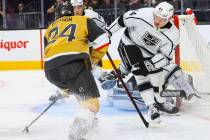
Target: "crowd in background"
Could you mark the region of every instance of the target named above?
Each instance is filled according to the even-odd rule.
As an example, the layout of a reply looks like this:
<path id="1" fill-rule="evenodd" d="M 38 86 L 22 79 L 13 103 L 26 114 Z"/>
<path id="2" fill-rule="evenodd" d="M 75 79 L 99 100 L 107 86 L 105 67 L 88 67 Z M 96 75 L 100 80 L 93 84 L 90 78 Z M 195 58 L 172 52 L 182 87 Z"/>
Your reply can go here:
<path id="1" fill-rule="evenodd" d="M 6 21 L 6 29 L 14 29 L 37 28 L 41 28 L 41 21 L 40 23 L 41 17 L 41 4 L 42 0 L 18 0 L 8 1 L 6 0 L 6 10 L 5 14 L 2 7 L 2 1 L 4 0 L 0 0 L 0 29 L 3 29 L 3 17 L 5 17 Z M 114 18 L 113 10 L 115 6 L 114 4 L 114 0 L 84 0 L 84 5 L 85 3 L 86 8 L 92 9 L 100 13 L 105 19 L 108 23 L 109 24 L 113 21 L 115 17 Z M 199 21 L 202 22 L 210 22 L 210 0 L 184 0 L 184 8 L 190 8 L 194 9 Z M 149 7 L 157 5 L 159 2 L 164 1 L 164 0 L 116 0 L 117 4 L 117 12 L 118 10 L 117 16 L 118 16 L 126 11 L 145 7 Z M 49 25 L 54 19 L 54 14 L 52 13 L 47 13 L 47 10 L 57 1 L 55 0 L 44 0 L 44 17 L 45 23 L 44 21 L 45 26 Z M 178 13 L 179 14 L 181 7 L 181 0 L 165 0 L 169 2 L 174 5 L 175 9 Z"/>

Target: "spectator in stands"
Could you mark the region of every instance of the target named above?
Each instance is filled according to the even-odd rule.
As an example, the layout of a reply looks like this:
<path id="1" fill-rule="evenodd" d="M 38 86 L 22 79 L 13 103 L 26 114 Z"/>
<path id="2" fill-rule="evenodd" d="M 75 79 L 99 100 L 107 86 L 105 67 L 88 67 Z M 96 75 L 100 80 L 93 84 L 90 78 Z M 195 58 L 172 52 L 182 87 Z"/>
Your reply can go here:
<path id="1" fill-rule="evenodd" d="M 113 8 L 113 5 L 111 4 L 111 0 L 103 0 L 103 2 L 99 7 L 99 9 L 108 9 Z"/>
<path id="2" fill-rule="evenodd" d="M 209 16 L 210 12 L 208 10 L 207 12 L 208 6 L 208 0 L 195 0 L 196 4 L 195 2 L 195 7 L 196 11 L 195 9 L 195 14 L 198 20 L 198 21 L 203 22 L 208 22 L 210 19 L 210 14 Z"/>
<path id="3" fill-rule="evenodd" d="M 3 29 L 3 17 L 4 15 L 1 3 L 0 4 L 0 29 Z"/>
<path id="4" fill-rule="evenodd" d="M 57 1 L 53 4 L 54 5 L 50 7 L 47 11 L 48 14 L 53 13 L 55 13 L 55 19 L 56 19 L 61 16 L 58 14 L 61 12 L 59 12 L 61 9 L 61 7 L 64 2 L 64 0 L 55 0 Z"/>
<path id="5" fill-rule="evenodd" d="M 7 28 L 10 29 L 15 29 L 16 27 L 16 17 L 15 10 L 15 6 L 11 5 L 8 5 L 7 10 L 6 16 L 7 22 Z"/>
<path id="6" fill-rule="evenodd" d="M 101 10 L 99 11 L 104 11 L 99 14 L 102 15 L 104 18 L 107 24 L 108 25 L 109 25 L 114 21 L 115 17 L 114 16 L 114 11 L 112 3 L 111 5 L 111 0 L 103 0 L 103 1 L 99 7 L 97 8 Z"/>
<path id="7" fill-rule="evenodd" d="M 18 13 L 23 13 L 24 11 L 24 4 L 23 3 L 19 3 L 17 9 L 18 7 Z"/>
<path id="8" fill-rule="evenodd" d="M 126 9 L 127 12 L 129 9 L 129 0 L 120 0 L 120 3 L 124 5 Z"/>
<path id="9" fill-rule="evenodd" d="M 194 9 L 195 7 L 195 0 L 184 0 L 183 3 L 184 1 L 183 5 L 184 3 L 184 9 L 189 8 Z"/>
<path id="10" fill-rule="evenodd" d="M 89 4 L 91 8 L 92 6 L 93 10 L 98 9 L 99 5 L 99 0 L 91 0 L 90 4 Z"/>
<path id="11" fill-rule="evenodd" d="M 90 6 L 89 1 L 90 0 L 83 0 L 84 5 L 84 9 L 89 9 L 93 10 L 93 7 Z"/>
<path id="12" fill-rule="evenodd" d="M 126 0 L 117 0 L 117 7 L 119 10 L 120 14 L 119 17 L 122 13 L 123 15 L 128 9 L 128 4 L 124 3 L 128 0 L 124 1 Z"/>
<path id="13" fill-rule="evenodd" d="M 17 28 L 20 29 L 26 28 L 26 21 L 27 23 L 25 15 L 23 14 L 25 11 L 24 4 L 23 3 L 19 3 L 17 7 L 18 11 L 18 16 L 17 21 L 18 19 L 17 24 Z"/>

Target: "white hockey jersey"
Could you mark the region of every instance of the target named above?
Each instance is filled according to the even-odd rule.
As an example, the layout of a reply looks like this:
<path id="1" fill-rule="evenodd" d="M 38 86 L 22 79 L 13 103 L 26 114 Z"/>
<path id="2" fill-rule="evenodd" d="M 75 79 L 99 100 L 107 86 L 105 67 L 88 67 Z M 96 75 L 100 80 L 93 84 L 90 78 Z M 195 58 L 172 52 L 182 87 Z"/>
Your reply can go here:
<path id="1" fill-rule="evenodd" d="M 103 17 L 96 12 L 92 10 L 88 9 L 85 9 L 84 12 L 85 16 L 87 16 L 89 18 L 93 19 L 94 21 L 97 25 L 99 27 L 103 29 L 107 28 L 106 27 L 106 23 Z"/>
<path id="2" fill-rule="evenodd" d="M 149 57 L 153 56 L 158 53 L 161 53 L 169 59 L 169 60 L 173 58 L 174 53 L 174 49 L 175 49 L 179 42 L 179 31 L 176 27 L 173 22 L 170 22 L 160 29 L 157 29 L 154 25 L 154 8 L 143 8 L 141 9 L 128 11 L 123 15 L 119 17 L 109 26 L 108 30 L 112 33 L 114 33 L 121 29 L 121 28 L 126 27 L 125 33 L 124 34 L 122 38 L 122 42 L 126 45 L 136 45 L 140 47 L 144 56 L 145 57 Z"/>

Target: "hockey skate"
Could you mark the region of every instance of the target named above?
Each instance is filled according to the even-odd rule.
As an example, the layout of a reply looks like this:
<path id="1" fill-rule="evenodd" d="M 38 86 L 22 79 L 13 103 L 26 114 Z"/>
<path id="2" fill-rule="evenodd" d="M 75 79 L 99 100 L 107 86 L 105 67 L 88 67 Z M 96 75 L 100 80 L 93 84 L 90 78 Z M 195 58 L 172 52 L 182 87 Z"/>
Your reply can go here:
<path id="1" fill-rule="evenodd" d="M 78 114 L 78 115 L 74 120 L 74 122 L 70 125 L 69 134 L 69 140 L 84 140 L 90 135 L 91 135 L 92 130 L 97 127 L 98 121 L 94 114 L 94 113 L 91 112 L 85 109 L 82 109 Z"/>
<path id="2" fill-rule="evenodd" d="M 96 118 L 94 118 L 93 122 L 89 122 L 85 120 L 80 118 L 76 118 L 73 123 L 70 127 L 69 138 L 69 140 L 86 140 L 88 136 L 92 135 L 90 134 L 93 129 L 94 131 L 96 127 L 97 129 L 98 123 L 98 119 Z"/>
<path id="3" fill-rule="evenodd" d="M 160 117 L 160 113 L 158 109 L 157 110 L 157 105 L 155 102 L 153 105 L 149 106 L 148 114 L 150 115 L 150 120 L 151 118 L 150 125 L 148 125 L 152 128 L 157 128 L 164 127 L 167 125 L 165 123 L 161 121 Z"/>
<path id="4" fill-rule="evenodd" d="M 149 106 L 149 110 L 148 111 L 150 112 L 148 112 L 151 118 L 150 118 L 152 122 L 159 123 L 161 122 L 160 118 L 160 114 L 157 108 L 157 104 L 155 102 L 153 105 Z"/>
<path id="5" fill-rule="evenodd" d="M 85 136 L 90 128 L 92 127 L 92 124 L 86 120 L 80 118 L 76 118 L 73 123 L 70 127 L 69 136 L 69 140 L 85 140 Z"/>
<path id="6" fill-rule="evenodd" d="M 162 112 L 164 112 L 170 114 L 175 114 L 179 112 L 179 109 L 177 108 L 175 103 L 173 99 L 171 97 L 169 101 L 169 99 L 167 100 L 163 103 L 161 103 L 157 102 L 156 98 L 155 101 L 157 105 L 157 109 Z"/>

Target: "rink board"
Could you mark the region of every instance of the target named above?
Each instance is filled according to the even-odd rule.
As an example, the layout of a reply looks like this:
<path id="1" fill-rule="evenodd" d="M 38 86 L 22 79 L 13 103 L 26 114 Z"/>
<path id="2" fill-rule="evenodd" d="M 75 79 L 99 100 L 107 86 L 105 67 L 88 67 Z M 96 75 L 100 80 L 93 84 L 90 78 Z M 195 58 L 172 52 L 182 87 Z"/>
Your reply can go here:
<path id="1" fill-rule="evenodd" d="M 43 35 L 44 37 L 45 30 L 16 30 L 12 31 L 0 31 L 0 49 L 2 53 L 1 52 L 0 59 L 0 70 L 28 70 L 43 69 L 43 56 L 44 48 Z M 111 44 L 109 48 L 109 52 L 117 67 L 120 62 L 120 58 L 117 49 L 120 39 L 124 31 L 124 29 L 123 29 L 118 32 L 112 36 L 111 40 Z M 181 67 L 185 70 L 189 71 L 188 63 L 189 64 L 190 63 L 192 69 L 195 69 L 199 71 L 201 65 L 197 62 L 192 60 L 181 60 Z M 210 44 L 209 31 L 210 33 L 210 25 L 199 25 L 199 30 L 205 40 Z M 103 68 L 106 69 L 112 69 L 112 67 L 109 61 L 106 56 L 103 59 Z M 182 57 L 184 55 L 188 55 L 186 50 L 186 52 L 182 53 Z"/>

